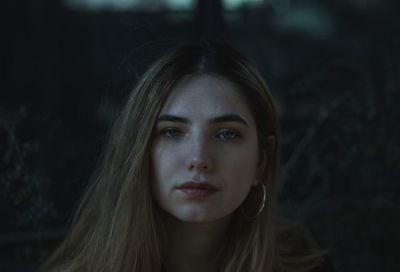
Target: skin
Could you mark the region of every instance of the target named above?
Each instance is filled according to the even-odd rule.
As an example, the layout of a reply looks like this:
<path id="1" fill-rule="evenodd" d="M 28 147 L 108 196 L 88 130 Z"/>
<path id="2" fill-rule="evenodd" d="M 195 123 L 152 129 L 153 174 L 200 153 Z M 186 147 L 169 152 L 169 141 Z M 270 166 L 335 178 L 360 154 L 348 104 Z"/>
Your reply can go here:
<path id="1" fill-rule="evenodd" d="M 257 185 L 262 169 L 255 121 L 247 105 L 234 84 L 222 78 L 206 75 L 192 75 L 183 78 L 174 89 L 161 110 L 156 127 L 156 134 L 152 148 L 152 164 L 153 176 L 152 183 L 155 199 L 163 212 L 164 219 L 171 245 L 167 258 L 167 271 L 214 271 L 217 265 L 216 251 L 222 240 L 232 214 L 245 199 L 251 187 Z M 192 199 L 176 187 L 188 181 L 200 182 L 205 181 L 217 187 L 217 192 L 204 198 Z"/>

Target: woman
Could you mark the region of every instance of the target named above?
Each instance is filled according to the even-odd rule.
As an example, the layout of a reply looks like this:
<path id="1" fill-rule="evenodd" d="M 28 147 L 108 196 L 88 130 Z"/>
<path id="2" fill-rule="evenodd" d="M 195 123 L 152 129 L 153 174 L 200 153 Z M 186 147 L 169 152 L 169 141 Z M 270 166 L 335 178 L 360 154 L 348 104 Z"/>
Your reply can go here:
<path id="1" fill-rule="evenodd" d="M 152 65 L 132 92 L 124 108 L 113 126 L 103 161 L 97 172 L 93 181 L 80 206 L 71 230 L 65 240 L 42 269 L 42 271 L 310 271 L 320 263 L 320 254 L 311 243 L 277 218 L 276 211 L 279 183 L 280 135 L 276 109 L 266 84 L 254 68 L 241 56 L 229 47 L 211 44 L 181 48 L 163 57 Z"/>

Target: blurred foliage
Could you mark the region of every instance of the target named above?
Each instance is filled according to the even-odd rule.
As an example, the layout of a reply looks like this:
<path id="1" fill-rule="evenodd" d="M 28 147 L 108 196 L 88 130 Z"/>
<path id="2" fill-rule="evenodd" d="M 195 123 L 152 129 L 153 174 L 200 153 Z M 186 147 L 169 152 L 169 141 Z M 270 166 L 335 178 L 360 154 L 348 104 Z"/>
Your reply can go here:
<path id="1" fill-rule="evenodd" d="M 25 271 L 33 269 L 38 261 L 48 256 L 48 247 L 40 237 L 42 231 L 60 215 L 55 208 L 52 200 L 49 195 L 50 178 L 44 173 L 43 168 L 39 164 L 42 150 L 36 135 L 43 126 L 43 118 L 29 112 L 25 106 L 21 106 L 17 109 L 8 109 L 0 106 L 0 211 L 2 215 L 0 226 L 1 237 L 0 242 L 2 259 L 11 259 L 15 262 L 10 267 L 4 264 L 4 260 L 0 262 L 1 271 L 13 271 L 13 269 Z"/>
<path id="2" fill-rule="evenodd" d="M 37 164 L 38 154 L 40 148 L 38 141 L 32 138 L 37 128 L 38 122 L 35 118 L 28 114 L 25 107 L 21 106 L 18 110 L 9 110 L 0 106 L 0 137 L 1 143 L 0 162 L 0 166 L 1 206 L 2 215 L 6 214 L 0 225 L 1 232 L 22 229 L 38 229 L 58 215 L 48 195 L 49 179 L 40 169 Z"/>
<path id="3" fill-rule="evenodd" d="M 365 271 L 365 267 L 358 270 L 359 263 L 368 261 L 368 271 L 394 271 L 400 266 L 390 251 L 395 250 L 393 240 L 399 240 L 396 227 L 392 222 L 397 220 L 388 214 L 398 212 L 400 169 L 400 112 L 398 106 L 400 99 L 400 82 L 398 78 L 400 71 L 400 56 L 397 51 L 400 44 L 399 40 L 393 39 L 391 44 L 380 41 L 369 41 L 368 47 L 373 50 L 366 58 L 355 55 L 335 59 L 294 83 L 281 99 L 285 101 L 284 118 L 284 136 L 285 156 L 284 165 L 283 212 L 306 223 L 323 247 L 328 248 L 338 270 Z M 351 259 L 342 257 L 351 254 Z"/>

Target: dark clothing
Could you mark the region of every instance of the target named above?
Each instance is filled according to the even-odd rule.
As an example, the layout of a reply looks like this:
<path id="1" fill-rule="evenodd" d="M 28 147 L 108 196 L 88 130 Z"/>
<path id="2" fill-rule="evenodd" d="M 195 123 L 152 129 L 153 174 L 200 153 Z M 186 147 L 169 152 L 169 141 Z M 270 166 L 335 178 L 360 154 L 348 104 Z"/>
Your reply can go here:
<path id="1" fill-rule="evenodd" d="M 334 271 L 333 267 L 331 263 L 327 257 L 324 257 L 324 258 L 319 265 L 311 270 L 310 272 L 334 272 Z"/>

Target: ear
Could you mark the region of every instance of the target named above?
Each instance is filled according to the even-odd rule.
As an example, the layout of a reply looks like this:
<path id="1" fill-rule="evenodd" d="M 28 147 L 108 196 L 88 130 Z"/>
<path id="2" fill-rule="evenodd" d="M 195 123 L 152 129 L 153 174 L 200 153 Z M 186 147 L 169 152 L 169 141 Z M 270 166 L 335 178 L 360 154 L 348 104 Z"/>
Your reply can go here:
<path id="1" fill-rule="evenodd" d="M 268 159 L 269 159 L 265 150 L 260 150 L 258 165 L 256 171 L 255 180 L 254 178 L 253 186 L 257 186 L 259 184 L 268 163 Z M 275 140 L 276 142 L 275 136 L 271 135 L 269 137 L 268 135 L 267 142 L 268 148 L 273 151 L 275 148 Z"/>

